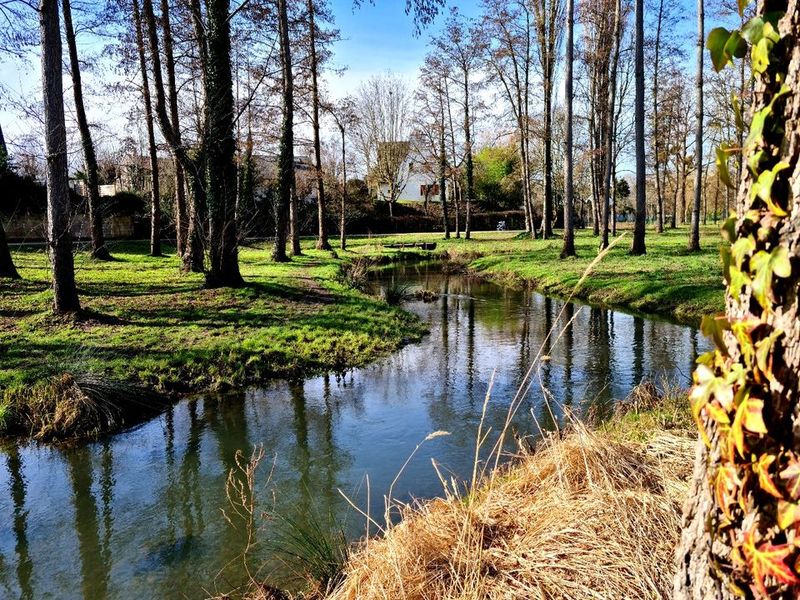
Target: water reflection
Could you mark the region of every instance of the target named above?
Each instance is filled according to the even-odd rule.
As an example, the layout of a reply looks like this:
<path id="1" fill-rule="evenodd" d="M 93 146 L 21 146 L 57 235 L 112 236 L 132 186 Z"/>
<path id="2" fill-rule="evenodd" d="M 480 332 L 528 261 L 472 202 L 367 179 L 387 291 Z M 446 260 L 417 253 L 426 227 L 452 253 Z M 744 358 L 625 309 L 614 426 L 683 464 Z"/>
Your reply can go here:
<path id="1" fill-rule="evenodd" d="M 591 407 L 606 412 L 642 378 L 660 376 L 686 383 L 694 355 L 709 346 L 696 330 L 593 307 L 570 305 L 526 291 L 504 288 L 422 267 L 407 267 L 385 275 L 438 292 L 437 301 L 408 303 L 432 331 L 425 339 L 366 369 L 290 382 L 276 382 L 257 390 L 186 400 L 144 426 L 102 442 L 64 451 L 29 445 L 2 449 L 5 469 L 0 469 L 0 596 L 11 598 L 194 598 L 235 587 L 244 577 L 238 560 L 247 536 L 243 528 L 231 528 L 220 515 L 226 505 L 225 480 L 239 450 L 248 457 L 254 445 L 263 445 L 266 457 L 261 480 L 272 470 L 272 480 L 258 489 L 259 506 L 292 515 L 336 515 L 352 536 L 364 532 L 364 519 L 355 519 L 339 490 L 363 507 L 367 505 L 366 476 L 371 483 L 373 516 L 403 462 L 428 433 L 441 429 L 452 433 L 425 444 L 394 487 L 399 499 L 430 496 L 441 492 L 430 459 L 460 477 L 470 473 L 475 434 L 492 372 L 497 374 L 485 426 L 496 432 L 503 428 L 507 406 L 538 353 L 548 357 L 534 373 L 513 426 L 522 435 L 557 426 L 566 406 L 579 413 Z M 261 544 L 257 558 L 269 558 L 269 544 Z M 258 534 L 265 541 L 273 531 L 269 526 Z"/>

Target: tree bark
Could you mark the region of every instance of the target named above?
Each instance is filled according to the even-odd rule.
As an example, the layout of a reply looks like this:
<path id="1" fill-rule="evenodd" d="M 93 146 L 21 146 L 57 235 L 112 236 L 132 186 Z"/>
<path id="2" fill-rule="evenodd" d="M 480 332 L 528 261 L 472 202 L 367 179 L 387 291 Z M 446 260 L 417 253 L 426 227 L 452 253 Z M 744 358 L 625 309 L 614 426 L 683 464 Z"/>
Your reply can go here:
<path id="1" fill-rule="evenodd" d="M 155 139 L 153 115 L 145 50 L 143 24 L 138 0 L 133 0 L 132 5 L 142 85 L 143 100 L 148 139 L 149 158 L 151 173 L 151 229 L 150 254 L 155 257 L 162 256 L 160 240 L 161 236 L 160 228 L 161 224 L 159 173 L 157 150 Z M 152 0 L 144 0 L 146 6 Z"/>
<path id="2" fill-rule="evenodd" d="M 236 141 L 234 122 L 235 108 L 233 94 L 230 29 L 230 0 L 206 0 L 206 20 L 207 76 L 205 91 L 205 99 L 207 115 L 207 129 L 205 137 L 206 198 L 209 228 L 208 234 L 210 267 L 206 275 L 206 287 L 237 287 L 244 284 L 238 264 L 238 239 L 236 218 L 237 174 L 235 161 Z"/>
<path id="3" fill-rule="evenodd" d="M 70 0 L 63 0 L 62 5 L 65 35 L 67 43 L 70 65 L 77 124 L 80 133 L 86 172 L 86 186 L 88 194 L 87 198 L 92 257 L 101 260 L 110 260 L 111 256 L 104 240 L 102 210 L 100 203 L 98 166 L 93 142 L 84 105 L 82 82 L 75 35 L 72 19 Z"/>
<path id="4" fill-rule="evenodd" d="M 574 240 L 574 198 L 573 165 L 573 78 L 574 56 L 574 0 L 567 0 L 567 24 L 565 78 L 565 118 L 566 122 L 565 141 L 565 186 L 564 209 L 564 234 L 562 251 L 560 257 L 564 258 L 576 255 Z"/>
<path id="5" fill-rule="evenodd" d="M 610 67 L 609 86 L 609 100 L 606 113 L 605 168 L 603 192 L 604 196 L 603 209 L 603 220 L 601 248 L 605 249 L 609 244 L 609 216 L 612 186 L 611 184 L 614 143 L 614 115 L 616 103 L 616 93 L 617 73 L 620 49 L 621 27 L 621 0 L 616 0 L 615 7 L 613 45 L 613 55 Z"/>
<path id="6" fill-rule="evenodd" d="M 656 35 L 654 47 L 654 65 L 652 94 L 653 98 L 653 134 L 654 156 L 654 166 L 656 189 L 656 206 L 657 210 L 656 221 L 656 233 L 663 233 L 664 227 L 664 203 L 661 172 L 660 165 L 660 147 L 659 143 L 660 137 L 659 104 L 659 75 L 660 61 L 661 39 L 664 5 L 664 0 L 660 0 L 657 20 Z"/>
<path id="7" fill-rule="evenodd" d="M 309 15 L 309 39 L 311 70 L 312 116 L 312 123 L 317 195 L 318 219 L 318 232 L 317 249 L 326 250 L 332 250 L 328 239 L 327 224 L 326 219 L 327 215 L 321 154 L 319 107 L 318 73 L 319 69 L 316 47 L 317 32 L 315 22 L 315 11 L 314 0 L 308 0 L 307 4 Z"/>
<path id="8" fill-rule="evenodd" d="M 80 311 L 80 304 L 75 281 L 72 237 L 70 231 L 70 216 L 66 134 L 63 100 L 62 67 L 62 51 L 57 0 L 40 0 L 39 8 L 42 76 L 44 106 L 45 148 L 47 156 L 46 178 L 47 184 L 47 242 L 52 266 L 54 313 L 61 314 Z"/>
<path id="9" fill-rule="evenodd" d="M 752 271 L 754 253 L 784 249 L 788 254 L 790 268 L 788 277 L 770 277 L 771 297 L 759 300 L 749 280 L 726 297 L 726 317 L 732 325 L 743 325 L 755 341 L 772 331 L 780 334 L 766 358 L 771 380 L 767 383 L 746 367 L 743 385 L 764 402 L 763 416 L 767 433 L 757 439 L 748 436 L 748 444 L 766 444 L 757 451 L 782 456 L 800 452 L 797 430 L 800 417 L 800 228 L 800 134 L 800 45 L 796 34 L 800 29 L 800 4 L 797 0 L 759 1 L 758 15 L 771 11 L 786 11 L 778 26 L 782 49 L 773 53 L 768 74 L 755 76 L 756 86 L 751 115 L 769 105 L 781 85 L 775 83 L 773 68 L 786 72 L 785 85 L 791 92 L 776 104 L 774 120 L 783 127 L 777 131 L 768 125 L 761 142 L 746 146 L 742 157 L 745 165 L 756 164 L 759 170 L 772 168 L 780 160 L 789 166 L 773 185 L 771 200 L 789 214 L 780 216 L 751 194 L 756 177 L 746 168 L 739 186 L 734 241 L 750 238 L 756 248 L 741 262 L 743 270 Z M 674 592 L 675 600 L 731 600 L 739 597 L 729 588 L 733 582 L 753 597 L 750 567 L 733 569 L 732 540 L 740 539 L 746 531 L 756 536 L 755 543 L 781 543 L 786 533 L 775 522 L 775 498 L 762 491 L 760 478 L 749 471 L 737 473 L 736 479 L 747 476 L 753 484 L 747 496 L 747 513 L 738 505 L 733 507 L 732 519 L 725 517 L 711 486 L 720 466 L 726 465 L 742 470 L 749 461 L 733 462 L 722 451 L 723 430 L 704 412 L 699 414 L 710 445 L 698 440 L 693 480 L 684 510 L 681 538 L 676 556 L 677 564 Z M 734 365 L 746 365 L 740 340 L 725 331 L 723 350 Z M 769 598 L 785 600 L 798 597 L 798 586 L 781 586 L 767 577 Z M 782 563 L 797 577 L 797 553 L 789 541 L 790 553 Z M 785 494 L 786 480 L 768 466 L 766 476 L 777 483 L 778 494 Z M 751 162 L 755 154 L 762 151 L 769 157 L 763 164 Z"/>
<path id="10" fill-rule="evenodd" d="M 286 251 L 287 231 L 294 176 L 294 165 L 293 110 L 294 96 L 290 41 L 288 19 L 287 0 L 278 0 L 278 16 L 283 86 L 282 103 L 282 123 L 278 164 L 279 188 L 275 211 L 276 231 L 272 257 L 277 262 L 285 262 L 289 260 Z"/>
<path id="11" fill-rule="evenodd" d="M 469 75 L 465 71 L 464 90 L 464 124 L 465 146 L 466 196 L 465 235 L 465 239 L 471 239 L 471 204 L 474 197 L 474 166 L 471 125 L 470 106 Z"/>
<path id="12" fill-rule="evenodd" d="M 169 106 L 172 127 L 175 131 L 177 144 L 181 144 L 181 139 L 176 79 L 173 41 L 170 17 L 169 0 L 161 0 L 161 22 L 167 80 L 167 98 Z M 186 203 L 186 180 L 184 166 L 173 149 L 173 154 L 175 166 L 175 214 L 177 255 L 182 256 L 186 254 L 189 230 L 188 213 Z"/>
<path id="13" fill-rule="evenodd" d="M 18 272 L 14 264 L 1 219 L 0 220 L 0 277 L 16 279 L 20 277 Z M 0 125 L 0 179 L 2 179 L 3 174 L 9 171 L 8 157 L 8 153 L 3 134 L 2 128 Z"/>
<path id="14" fill-rule="evenodd" d="M 447 163 L 445 139 L 445 129 L 444 102 L 440 94 L 440 99 L 441 119 L 439 137 L 439 196 L 442 208 L 444 233 L 445 239 L 450 239 L 449 218 L 447 205 L 446 186 L 446 175 Z"/>
<path id="15" fill-rule="evenodd" d="M 343 125 L 340 126 L 341 142 L 342 170 L 342 188 L 341 203 L 340 226 L 340 246 L 341 250 L 346 250 L 346 217 L 347 195 L 347 177 L 346 154 L 346 133 Z"/>
<path id="16" fill-rule="evenodd" d="M 691 219 L 691 228 L 688 249 L 695 252 L 700 250 L 700 217 L 703 183 L 703 131 L 704 109 L 703 105 L 704 51 L 705 36 L 704 31 L 704 0 L 697 0 L 697 61 L 695 115 L 696 122 L 695 143 L 695 185 Z"/>
<path id="17" fill-rule="evenodd" d="M 635 140 L 636 166 L 636 210 L 631 255 L 642 255 L 646 253 L 645 235 L 646 227 L 646 161 L 645 150 L 644 65 L 644 0 L 636 0 L 635 9 Z"/>

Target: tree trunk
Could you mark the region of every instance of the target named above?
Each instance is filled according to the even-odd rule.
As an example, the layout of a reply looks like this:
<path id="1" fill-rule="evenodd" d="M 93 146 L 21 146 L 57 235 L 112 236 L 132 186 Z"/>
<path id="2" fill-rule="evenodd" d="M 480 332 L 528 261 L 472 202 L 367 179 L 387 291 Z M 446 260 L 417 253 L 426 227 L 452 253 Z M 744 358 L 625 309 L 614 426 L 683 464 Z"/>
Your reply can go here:
<path id="1" fill-rule="evenodd" d="M 800 443 L 797 432 L 800 415 L 800 232 L 800 153 L 800 46 L 796 34 L 800 29 L 800 5 L 797 0 L 758 3 L 759 15 L 769 11 L 786 11 L 778 26 L 782 46 L 771 53 L 767 73 L 755 75 L 756 87 L 751 115 L 773 104 L 773 116 L 767 118 L 763 136 L 743 148 L 744 165 L 755 165 L 756 174 L 745 168 L 738 192 L 738 217 L 725 227 L 743 253 L 730 257 L 730 273 L 737 269 L 747 277 L 744 281 L 729 277 L 725 329 L 732 327 L 736 335 L 724 329 L 716 354 L 695 372 L 693 410 L 709 443 L 698 442 L 690 493 L 684 511 L 681 539 L 678 550 L 674 597 L 678 600 L 727 600 L 739 597 L 730 587 L 735 584 L 749 597 L 787 600 L 798 597 L 800 586 L 765 577 L 760 585 L 754 569 L 756 551 L 774 550 L 773 555 L 761 554 L 769 573 L 782 573 L 785 582 L 798 579 L 798 548 L 792 544 L 797 520 L 792 518 L 782 523 L 778 507 L 797 498 L 789 485 L 789 475 L 796 466 Z M 752 398 L 763 404 L 750 403 L 764 423 L 744 428 L 741 446 L 730 449 L 731 431 L 737 428 L 732 412 Z M 751 192 L 758 174 L 771 170 L 781 161 L 787 164 L 772 186 L 769 205 Z M 756 286 L 757 256 L 783 257 Z M 710 390 L 702 384 L 742 368 L 731 387 Z M 716 413 L 717 420 L 731 416 L 732 425 L 719 426 L 708 410 L 713 406 L 723 407 L 724 416 Z M 785 74 L 786 97 L 774 100 L 782 83 L 775 83 L 778 73 Z M 717 493 L 712 493 L 712 479 L 717 481 Z M 731 406 L 726 400 L 729 390 L 734 400 Z M 753 427 L 761 431 L 758 435 L 750 433 Z M 751 353 L 756 347 L 757 360 Z"/>
<path id="2" fill-rule="evenodd" d="M 328 236 L 326 218 L 327 213 L 324 186 L 321 155 L 319 112 L 318 65 L 316 46 L 317 33 L 315 23 L 315 11 L 314 0 L 308 0 L 307 4 L 309 13 L 309 33 L 312 106 L 312 122 L 317 194 L 318 220 L 318 232 L 317 249 L 326 250 L 331 250 Z"/>
<path id="3" fill-rule="evenodd" d="M 645 235 L 646 229 L 646 161 L 645 150 L 644 65 L 644 0 L 636 0 L 635 7 L 635 137 L 636 169 L 636 210 L 631 255 L 642 255 L 646 253 Z"/>
<path id="4" fill-rule="evenodd" d="M 63 0 L 62 5 L 64 21 L 65 37 L 67 42 L 70 65 L 77 124 L 80 133 L 86 172 L 86 179 L 88 214 L 91 242 L 91 257 L 101 260 L 110 260 L 111 256 L 104 240 L 102 210 L 100 203 L 98 168 L 94 146 L 86 114 L 83 98 L 82 82 L 74 29 L 72 20 L 70 0 Z"/>
<path id="5" fill-rule="evenodd" d="M 235 107 L 233 95 L 230 30 L 230 0 L 206 0 L 206 11 L 207 76 L 205 88 L 205 97 L 207 116 L 207 128 L 205 135 L 206 198 L 209 228 L 208 232 L 210 267 L 206 275 L 206 286 L 211 287 L 237 287 L 244 284 L 238 264 L 238 239 L 236 219 L 237 173 L 235 161 L 236 137 L 234 122 Z"/>
<path id="6" fill-rule="evenodd" d="M 44 107 L 45 149 L 47 157 L 46 179 L 47 187 L 47 242 L 52 266 L 54 305 L 54 313 L 60 314 L 80 311 L 80 305 L 75 281 L 72 239 L 70 231 L 70 216 L 66 132 L 63 101 L 62 66 L 62 53 L 58 3 L 54 0 L 40 0 L 39 8 L 42 76 Z"/>
<path id="7" fill-rule="evenodd" d="M 573 167 L 573 78 L 574 56 L 574 0 L 567 0 L 567 18 L 565 80 L 565 179 L 564 218 L 564 241 L 560 257 L 564 258 L 576 255 L 574 240 L 574 202 Z"/>
<path id="8" fill-rule="evenodd" d="M 653 134 L 654 156 L 654 166 L 656 189 L 656 205 L 657 209 L 656 222 L 656 233 L 663 233 L 664 227 L 664 203 L 661 172 L 660 165 L 660 148 L 659 144 L 660 136 L 659 105 L 659 84 L 660 50 L 664 4 L 664 0 L 660 0 L 659 5 L 654 52 L 654 64 L 652 97 L 653 95 Z"/>
<path id="9" fill-rule="evenodd" d="M 601 248 L 606 249 L 609 244 L 609 214 L 611 198 L 611 184 L 614 141 L 614 119 L 618 62 L 620 50 L 621 24 L 621 0 L 616 0 L 615 5 L 613 55 L 610 67 L 609 88 L 609 100 L 607 108 L 606 121 L 605 168 L 604 182 L 603 223 Z"/>
<path id="10" fill-rule="evenodd" d="M 149 79 L 145 51 L 143 25 L 141 14 L 139 7 L 138 0 L 133 0 L 132 6 L 142 84 L 142 90 L 148 139 L 149 156 L 151 173 L 151 231 L 150 252 L 151 256 L 162 256 L 160 242 L 160 229 L 161 219 L 158 158 L 155 138 L 152 105 L 150 93 Z M 145 11 L 152 11 L 151 0 L 145 0 Z"/>
<path id="11" fill-rule="evenodd" d="M 300 243 L 300 236 L 298 214 L 298 198 L 296 192 L 296 183 L 293 183 L 290 199 L 290 204 L 289 227 L 291 246 L 292 250 L 291 251 L 292 256 L 302 256 L 302 251 Z"/>
<path id="12" fill-rule="evenodd" d="M 347 195 L 347 178 L 346 155 L 346 140 L 344 127 L 340 127 L 341 139 L 342 167 L 342 189 L 341 204 L 340 227 L 340 246 L 341 250 L 346 250 L 346 217 Z"/>
<path id="13" fill-rule="evenodd" d="M 0 220 L 0 277 L 10 278 L 15 279 L 20 277 L 15 267 L 7 241 L 5 232 L 3 227 L 2 220 Z M 8 153 L 3 134 L 2 128 L 0 125 L 0 180 L 2 180 L 2 176 L 9 171 L 8 157 Z"/>
<path id="14" fill-rule="evenodd" d="M 294 177 L 294 165 L 293 112 L 294 94 L 288 17 L 287 0 L 278 0 L 278 15 L 283 86 L 282 109 L 283 113 L 278 164 L 279 174 L 279 188 L 275 211 L 276 230 L 274 246 L 272 256 L 276 262 L 285 262 L 289 260 L 286 251 L 286 243 L 287 229 Z"/>
<path id="15" fill-rule="evenodd" d="M 697 59 L 695 116 L 696 120 L 695 149 L 695 185 L 691 219 L 691 227 L 688 247 L 689 251 L 700 251 L 700 217 L 703 182 L 702 172 L 703 158 L 703 120 L 704 115 L 703 100 L 704 44 L 705 40 L 704 29 L 704 0 L 697 0 Z"/>
<path id="16" fill-rule="evenodd" d="M 552 153 L 552 67 L 549 72 L 545 73 L 544 80 L 544 185 L 542 239 L 548 239 L 553 236 L 552 226 L 553 216 L 553 185 L 552 180 L 553 176 Z"/>
<path id="17" fill-rule="evenodd" d="M 181 145 L 180 127 L 172 32 L 170 18 L 169 0 L 161 0 L 161 21 L 167 79 L 167 95 L 170 112 L 171 123 L 177 137 L 176 142 Z M 177 254 L 182 257 L 186 254 L 189 229 L 189 221 L 186 203 L 186 179 L 184 165 L 173 150 L 173 155 L 175 163 L 175 215 Z"/>
<path id="18" fill-rule="evenodd" d="M 470 107 L 469 78 L 465 73 L 464 88 L 464 127 L 465 145 L 466 197 L 465 234 L 465 239 L 469 240 L 471 237 L 471 204 L 474 197 L 474 167 L 471 126 Z"/>
<path id="19" fill-rule="evenodd" d="M 441 110 L 440 145 L 439 149 L 440 153 L 439 158 L 439 195 L 442 208 L 444 233 L 445 239 L 450 239 L 449 218 L 447 206 L 446 187 L 446 176 L 447 162 L 445 140 L 445 125 L 443 101 L 440 96 Z"/>

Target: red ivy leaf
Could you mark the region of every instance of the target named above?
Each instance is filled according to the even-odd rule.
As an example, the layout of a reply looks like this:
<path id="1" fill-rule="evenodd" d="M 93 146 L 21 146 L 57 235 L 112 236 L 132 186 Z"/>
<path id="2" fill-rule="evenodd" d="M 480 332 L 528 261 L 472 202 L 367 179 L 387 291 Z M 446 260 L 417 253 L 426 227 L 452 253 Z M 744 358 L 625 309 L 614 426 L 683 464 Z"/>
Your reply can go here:
<path id="1" fill-rule="evenodd" d="M 794 456 L 792 456 L 786 468 L 780 472 L 780 478 L 786 481 L 786 489 L 792 499 L 800 499 L 800 461 Z"/>
<path id="2" fill-rule="evenodd" d="M 749 568 L 752 574 L 756 590 L 765 598 L 769 598 L 765 580 L 766 577 L 771 577 L 780 583 L 790 585 L 797 585 L 800 581 L 785 562 L 795 551 L 794 546 L 788 544 L 772 545 L 768 541 L 756 547 L 754 528 L 745 533 L 742 548 Z"/>
<path id="3" fill-rule="evenodd" d="M 759 480 L 759 484 L 762 490 L 779 499 L 783 497 L 772 479 L 772 477 L 769 472 L 769 468 L 775 460 L 775 456 L 767 454 L 763 454 L 753 466 L 753 470 L 758 474 Z"/>

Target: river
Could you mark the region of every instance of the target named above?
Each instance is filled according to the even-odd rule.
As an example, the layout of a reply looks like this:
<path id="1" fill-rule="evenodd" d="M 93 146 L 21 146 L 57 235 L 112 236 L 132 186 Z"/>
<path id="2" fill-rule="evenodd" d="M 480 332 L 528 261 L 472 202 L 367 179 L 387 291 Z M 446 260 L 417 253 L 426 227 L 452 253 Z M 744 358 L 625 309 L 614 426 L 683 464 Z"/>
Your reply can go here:
<path id="1" fill-rule="evenodd" d="M 645 377 L 687 385 L 695 356 L 710 344 L 693 328 L 594 307 L 570 304 L 527 291 L 507 288 L 459 275 L 445 275 L 437 266 L 413 265 L 389 269 L 380 276 L 379 285 L 394 280 L 437 293 L 435 301 L 410 300 L 404 304 L 430 327 L 429 336 L 366 368 L 290 382 L 278 381 L 253 390 L 185 399 L 161 416 L 133 430 L 68 450 L 23 443 L 0 448 L 0 596 L 4 598 L 162 599 L 197 598 L 229 590 L 242 582 L 240 555 L 246 540 L 245 529 L 232 527 L 221 514 L 228 506 L 224 485 L 239 449 L 247 455 L 258 445 L 266 454 L 256 478 L 257 511 L 324 522 L 330 514 L 351 538 L 365 533 L 365 520 L 349 507 L 342 494 L 365 510 L 369 478 L 371 514 L 383 514 L 383 496 L 415 447 L 432 431 L 449 432 L 423 444 L 393 488 L 399 500 L 432 497 L 442 492 L 432 459 L 443 473 L 465 479 L 471 472 L 476 432 L 490 379 L 496 374 L 485 422 L 495 433 L 501 429 L 511 400 L 539 350 L 550 359 L 542 362 L 514 420 L 514 432 L 522 436 L 553 428 L 566 406 L 579 413 L 591 407 L 605 413 Z M 265 559 L 277 577 L 285 575 L 268 540 L 281 530 L 280 520 L 259 522 L 256 562 Z M 543 401 L 545 387 L 553 397 L 549 405 Z"/>

